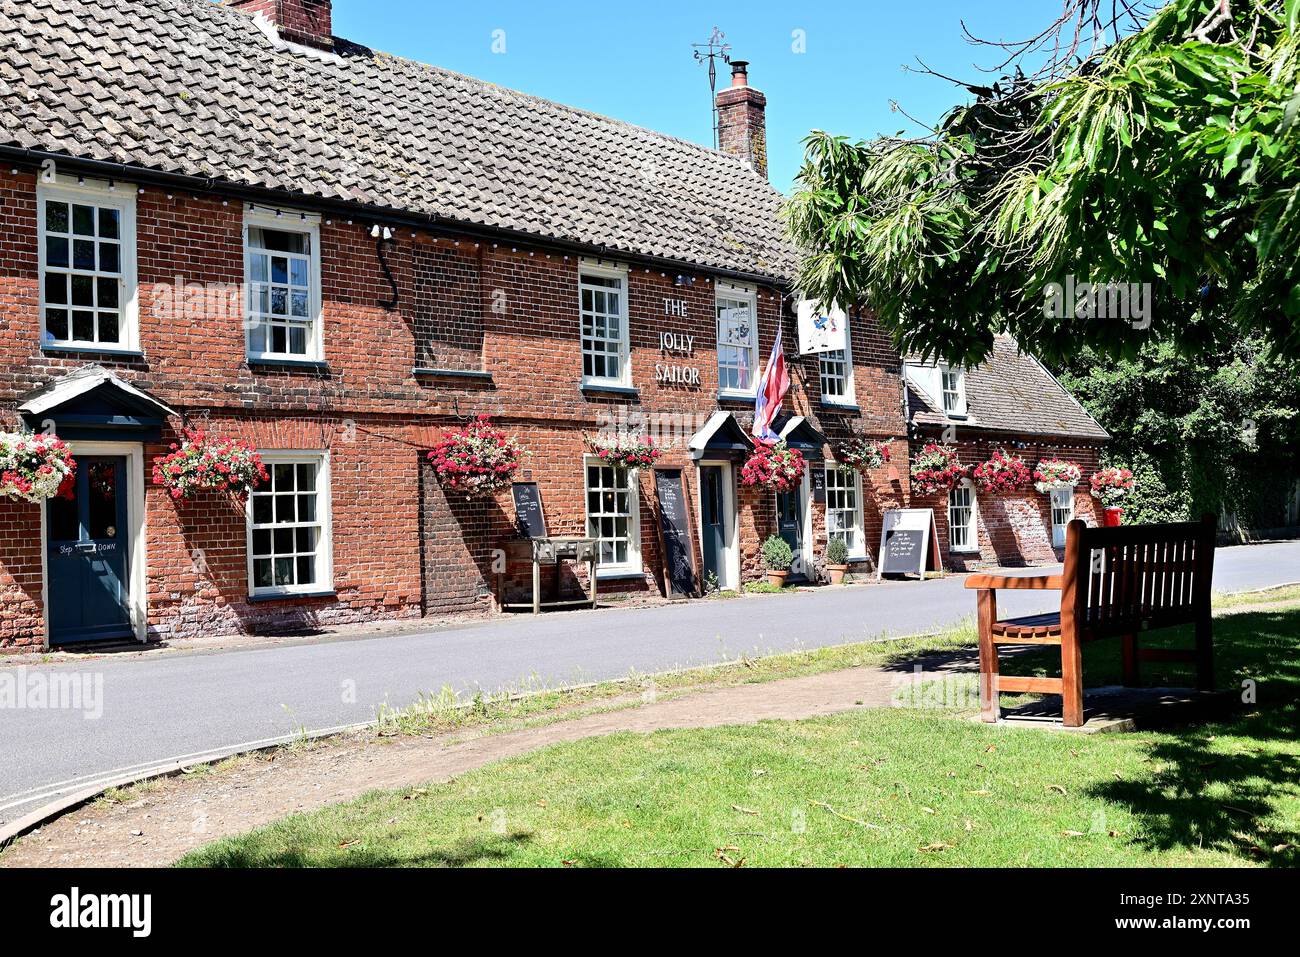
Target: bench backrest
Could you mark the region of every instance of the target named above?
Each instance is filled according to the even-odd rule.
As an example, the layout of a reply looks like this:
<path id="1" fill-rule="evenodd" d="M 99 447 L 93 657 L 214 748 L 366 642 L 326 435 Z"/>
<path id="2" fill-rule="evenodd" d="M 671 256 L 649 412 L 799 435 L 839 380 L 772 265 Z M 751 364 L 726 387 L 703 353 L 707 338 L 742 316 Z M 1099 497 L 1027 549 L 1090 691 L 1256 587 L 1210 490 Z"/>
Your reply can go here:
<path id="1" fill-rule="evenodd" d="M 1206 516 L 1199 522 L 1089 528 L 1081 519 L 1074 520 L 1068 525 L 1062 595 L 1062 622 L 1071 617 L 1080 641 L 1190 623 L 1209 616 L 1213 560 L 1217 531 L 1213 516 Z"/>

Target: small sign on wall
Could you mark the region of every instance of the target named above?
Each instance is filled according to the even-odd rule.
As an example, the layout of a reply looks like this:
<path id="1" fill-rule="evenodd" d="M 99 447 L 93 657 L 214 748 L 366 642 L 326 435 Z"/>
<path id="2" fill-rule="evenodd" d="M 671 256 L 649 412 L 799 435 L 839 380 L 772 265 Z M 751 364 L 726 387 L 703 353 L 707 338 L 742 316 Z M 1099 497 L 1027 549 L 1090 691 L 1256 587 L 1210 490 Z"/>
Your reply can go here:
<path id="1" fill-rule="evenodd" d="M 837 307 L 826 309 L 818 308 L 814 301 L 803 299 L 798 302 L 797 311 L 800 348 L 800 355 L 814 354 L 846 349 L 847 343 L 848 317 L 844 310 Z"/>

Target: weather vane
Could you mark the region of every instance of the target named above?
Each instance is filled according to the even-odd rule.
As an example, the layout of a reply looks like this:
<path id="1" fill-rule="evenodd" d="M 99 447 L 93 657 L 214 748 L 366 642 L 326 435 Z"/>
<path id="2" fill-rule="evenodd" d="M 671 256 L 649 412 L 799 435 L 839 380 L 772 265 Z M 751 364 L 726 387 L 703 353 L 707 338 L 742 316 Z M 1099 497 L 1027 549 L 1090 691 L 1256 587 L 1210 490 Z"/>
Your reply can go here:
<path id="1" fill-rule="evenodd" d="M 716 63 L 719 58 L 725 63 L 730 63 L 729 53 L 731 46 L 725 42 L 725 34 L 715 25 L 707 42 L 692 44 L 695 59 L 702 63 L 707 61 L 709 82 L 711 94 L 710 105 L 713 129 L 713 147 L 718 149 L 718 123 L 716 107 L 716 86 L 717 72 Z"/>

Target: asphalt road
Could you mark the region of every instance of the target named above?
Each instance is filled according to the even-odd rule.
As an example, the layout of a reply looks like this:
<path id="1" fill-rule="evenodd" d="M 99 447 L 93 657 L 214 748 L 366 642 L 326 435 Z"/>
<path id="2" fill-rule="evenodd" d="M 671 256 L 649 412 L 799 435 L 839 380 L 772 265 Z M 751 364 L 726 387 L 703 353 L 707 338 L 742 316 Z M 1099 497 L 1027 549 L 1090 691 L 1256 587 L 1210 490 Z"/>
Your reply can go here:
<path id="1" fill-rule="evenodd" d="M 144 657 L 102 657 L 88 661 L 2 669 L 25 687 L 33 675 L 71 678 L 103 690 L 79 709 L 38 708 L 30 690 L 21 700 L 27 707 L 0 706 L 0 824 L 62 796 L 138 768 L 200 756 L 221 748 L 291 739 L 301 732 L 331 729 L 373 719 L 381 705 L 406 706 L 418 696 L 449 686 L 462 693 L 599 680 L 729 660 L 740 656 L 921 633 L 950 626 L 974 615 L 974 596 L 955 578 L 926 582 L 891 582 L 876 586 L 642 608 L 568 612 L 476 623 L 428 632 L 207 652 L 177 652 Z M 1228 592 L 1300 581 L 1300 541 L 1222 549 L 1216 554 L 1215 589 Z M 1052 608 L 1054 593 L 1001 592 L 1004 613 L 1027 614 Z"/>

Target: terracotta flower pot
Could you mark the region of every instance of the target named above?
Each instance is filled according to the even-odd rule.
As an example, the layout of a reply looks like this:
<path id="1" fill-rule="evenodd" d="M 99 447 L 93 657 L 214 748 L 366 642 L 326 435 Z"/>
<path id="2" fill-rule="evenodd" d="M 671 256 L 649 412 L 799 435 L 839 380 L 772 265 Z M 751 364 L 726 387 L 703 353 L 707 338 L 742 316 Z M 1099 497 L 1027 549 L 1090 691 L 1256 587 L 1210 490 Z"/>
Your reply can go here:
<path id="1" fill-rule="evenodd" d="M 1108 506 L 1103 508 L 1103 527 L 1118 527 L 1122 525 L 1123 508 L 1116 506 Z"/>
<path id="2" fill-rule="evenodd" d="M 826 568 L 830 584 L 837 585 L 842 583 L 848 568 L 848 565 L 827 565 Z"/>
<path id="3" fill-rule="evenodd" d="M 780 588 L 785 587 L 785 582 L 789 572 L 788 570 L 767 570 L 768 583 L 775 587 Z"/>

